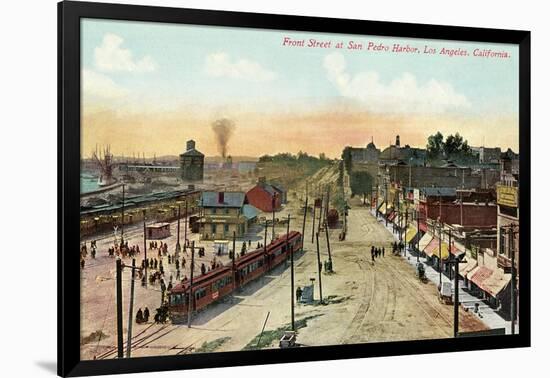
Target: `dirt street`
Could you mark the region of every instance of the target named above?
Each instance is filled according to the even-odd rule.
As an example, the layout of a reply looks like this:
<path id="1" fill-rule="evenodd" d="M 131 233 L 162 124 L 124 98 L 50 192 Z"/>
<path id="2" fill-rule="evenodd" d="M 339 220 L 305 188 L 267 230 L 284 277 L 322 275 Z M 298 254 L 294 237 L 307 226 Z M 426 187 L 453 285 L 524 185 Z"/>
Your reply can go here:
<path id="1" fill-rule="evenodd" d="M 314 277 L 314 304 L 297 304 L 295 308 L 299 343 L 304 346 L 414 339 L 452 337 L 452 306 L 439 303 L 436 285 L 421 282 L 415 278 L 413 268 L 401 257 L 391 255 L 392 236 L 364 207 L 354 206 L 349 212 L 347 241 L 338 241 L 339 229 L 330 230 L 334 274 L 322 274 L 323 305 L 318 304 L 319 295 L 316 246 L 311 243 L 311 219 L 306 223 L 305 252 L 295 256 L 295 286 L 311 285 L 310 279 Z M 254 347 L 278 347 L 277 335 L 290 324 L 290 267 L 285 263 L 222 302 L 215 304 L 195 315 L 190 329 L 184 324 L 134 324 L 132 356 L 142 356 L 237 350 Z M 82 337 L 87 337 L 93 332 L 102 330 L 101 338 L 92 338 L 82 345 L 82 359 L 114 358 L 116 351 L 114 259 L 107 257 L 103 254 L 96 260 L 87 259 L 87 265 L 82 274 Z M 144 288 L 137 281 L 134 311 L 147 305 L 153 314 L 160 301 L 159 286 Z M 460 331 L 486 329 L 479 320 L 461 310 Z M 290 211 L 292 215 L 291 229 L 301 231 L 302 219 L 292 202 L 277 217 L 282 218 Z M 126 333 L 130 272 L 124 272 L 124 309 L 125 341 Z M 385 247 L 386 255 L 371 263 L 370 246 Z M 139 228 L 124 234 L 131 244 L 142 243 Z M 320 236 L 321 261 L 328 260 L 324 231 Z M 268 312 L 269 316 L 261 344 L 256 344 Z M 112 242 L 111 238 L 97 242 L 100 252 Z M 172 254 L 175 240 L 173 235 L 167 242 Z M 213 257 L 211 251 L 207 248 L 206 263 Z M 169 271 L 176 269 L 165 260 L 165 267 Z M 257 231 L 258 240 L 263 233 L 260 227 Z M 281 227 L 276 233 L 285 232 Z"/>

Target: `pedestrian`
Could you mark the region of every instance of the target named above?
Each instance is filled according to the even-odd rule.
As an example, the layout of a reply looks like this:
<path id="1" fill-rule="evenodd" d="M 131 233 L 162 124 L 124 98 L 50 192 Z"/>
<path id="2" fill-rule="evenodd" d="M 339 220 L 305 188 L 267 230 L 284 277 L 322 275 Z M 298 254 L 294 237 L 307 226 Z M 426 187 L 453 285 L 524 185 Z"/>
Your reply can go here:
<path id="1" fill-rule="evenodd" d="M 145 307 L 143 314 L 144 321 L 147 322 L 148 322 L 150 314 L 148 307 Z"/>
<path id="2" fill-rule="evenodd" d="M 296 300 L 298 303 L 301 299 L 303 291 L 299 285 L 296 290 Z"/>
<path id="3" fill-rule="evenodd" d="M 386 256 L 385 255 L 385 249 L 386 248 L 382 247 L 382 257 Z"/>
<path id="4" fill-rule="evenodd" d="M 85 265 L 85 260 L 83 259 L 81 259 L 81 269 L 84 269 Z"/>

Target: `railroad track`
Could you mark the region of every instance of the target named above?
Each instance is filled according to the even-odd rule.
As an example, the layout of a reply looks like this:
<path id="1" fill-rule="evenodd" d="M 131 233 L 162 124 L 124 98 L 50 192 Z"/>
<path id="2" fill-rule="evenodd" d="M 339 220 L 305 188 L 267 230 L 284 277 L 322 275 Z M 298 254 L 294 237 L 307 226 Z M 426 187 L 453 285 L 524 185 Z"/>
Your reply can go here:
<path id="1" fill-rule="evenodd" d="M 364 323 L 368 316 L 371 304 L 373 299 L 376 282 L 376 271 L 372 271 L 373 276 L 371 285 L 370 286 L 370 295 L 368 296 L 369 289 L 369 285 L 364 285 L 363 297 L 366 302 L 362 302 L 354 317 L 350 323 L 341 342 L 342 344 L 350 342 L 357 334 L 363 326 Z M 366 283 L 367 281 L 368 269 L 362 266 L 359 258 L 351 260 L 347 255 L 344 259 L 357 264 L 360 269 L 364 271 L 364 277 Z"/>
<path id="2" fill-rule="evenodd" d="M 168 327 L 167 325 L 163 325 L 162 327 L 150 334 L 143 336 L 142 335 L 152 327 L 156 324 L 153 323 L 136 335 L 136 336 L 132 337 L 132 349 L 134 349 L 146 340 L 162 331 L 164 329 Z M 115 347 L 97 356 L 97 359 L 105 359 L 110 357 L 116 355 L 118 349 L 119 348 Z M 123 343 L 123 349 L 127 348 L 127 341 Z"/>
<path id="3" fill-rule="evenodd" d="M 441 331 L 443 335 L 449 336 L 453 325 L 451 321 L 450 321 L 426 298 L 413 289 L 416 286 L 417 282 L 409 278 L 398 271 L 395 267 L 388 265 L 388 268 L 394 273 L 393 278 L 398 281 L 402 283 L 402 285 L 409 293 L 412 299 L 418 304 L 420 309 L 425 313 L 427 317 L 431 319 L 433 324 Z M 426 306 L 431 308 L 433 312 L 437 314 L 435 317 L 426 310 Z M 440 320 L 448 325 L 447 330 L 443 329 L 440 324 Z"/>

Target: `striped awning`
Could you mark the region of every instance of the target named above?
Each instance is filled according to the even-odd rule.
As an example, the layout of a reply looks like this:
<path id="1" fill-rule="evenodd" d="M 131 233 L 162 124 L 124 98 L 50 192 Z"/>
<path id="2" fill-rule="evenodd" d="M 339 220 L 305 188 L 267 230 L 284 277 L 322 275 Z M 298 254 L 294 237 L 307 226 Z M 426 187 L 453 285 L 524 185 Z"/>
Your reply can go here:
<path id="1" fill-rule="evenodd" d="M 511 280 L 511 274 L 505 273 L 500 269 L 496 269 L 491 276 L 484 281 L 481 288 L 492 296 L 495 297 L 508 285 Z"/>
<path id="2" fill-rule="evenodd" d="M 449 251 L 448 244 L 443 242 L 441 242 L 441 253 L 439 248 L 440 242 L 438 238 L 433 238 L 433 239 L 424 251 L 429 257 L 434 256 L 440 258 L 444 260 L 448 259 L 449 255 Z"/>
<path id="3" fill-rule="evenodd" d="M 409 224 L 409 228 L 408 226 L 405 236 L 405 240 L 409 242 L 411 242 L 416 235 L 417 235 L 418 231 L 414 226 L 410 226 Z"/>
<path id="4" fill-rule="evenodd" d="M 463 259 L 464 263 L 459 264 L 459 275 L 463 277 L 466 277 L 468 273 L 474 269 L 477 265 L 477 260 L 472 258 L 468 256 Z"/>
<path id="5" fill-rule="evenodd" d="M 422 251 L 427 247 L 432 240 L 433 238 L 433 236 L 427 233 L 421 238 L 421 239 L 419 242 L 419 250 Z"/>
<path id="6" fill-rule="evenodd" d="M 493 273 L 494 272 L 490 269 L 484 266 L 477 266 L 476 268 L 471 271 L 467 274 L 467 278 L 479 287 L 483 289 L 483 285 L 484 281 L 488 279 Z"/>

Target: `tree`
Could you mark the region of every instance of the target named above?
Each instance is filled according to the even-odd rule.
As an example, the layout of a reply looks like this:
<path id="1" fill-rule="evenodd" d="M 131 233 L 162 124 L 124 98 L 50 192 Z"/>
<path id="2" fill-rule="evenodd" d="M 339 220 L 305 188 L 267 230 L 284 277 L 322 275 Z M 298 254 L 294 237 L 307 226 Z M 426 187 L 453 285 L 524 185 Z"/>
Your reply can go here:
<path id="1" fill-rule="evenodd" d="M 360 171 L 356 171 L 351 174 L 350 179 L 350 183 L 351 187 L 352 195 L 363 195 L 363 202 L 365 202 L 366 195 L 372 192 L 372 188 L 374 180 L 371 175 L 367 172 Z"/>
<path id="2" fill-rule="evenodd" d="M 436 157 L 440 155 L 443 151 L 443 135 L 438 131 L 437 133 L 428 137 L 427 147 L 426 145 L 428 155 L 432 157 Z"/>

